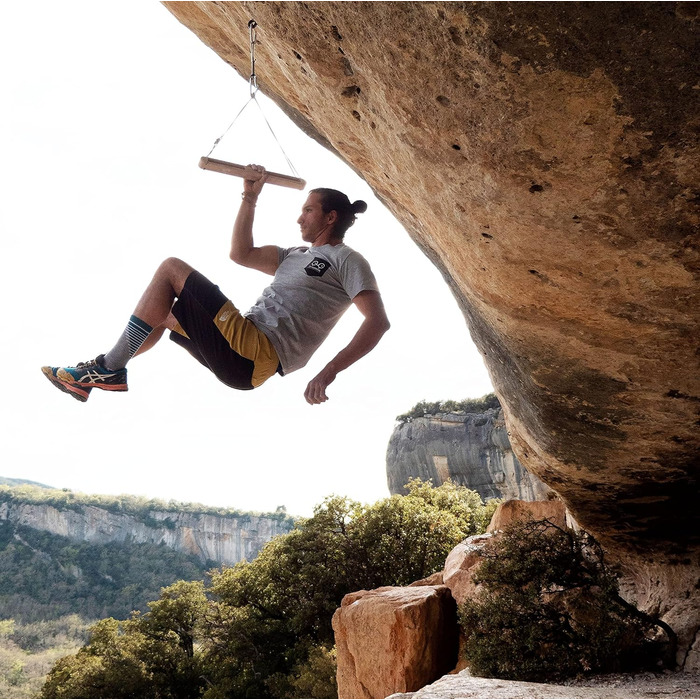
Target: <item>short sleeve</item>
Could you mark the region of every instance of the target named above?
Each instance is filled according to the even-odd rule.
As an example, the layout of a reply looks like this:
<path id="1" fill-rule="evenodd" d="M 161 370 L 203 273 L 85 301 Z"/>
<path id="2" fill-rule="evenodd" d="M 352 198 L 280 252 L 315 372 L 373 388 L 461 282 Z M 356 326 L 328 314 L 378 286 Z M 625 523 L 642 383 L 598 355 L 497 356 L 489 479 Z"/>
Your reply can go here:
<path id="1" fill-rule="evenodd" d="M 295 246 L 297 247 L 285 248 L 278 247 L 278 264 L 281 264 L 288 255 L 295 251 L 301 250 L 303 251 L 309 248 L 302 246 Z"/>
<path id="2" fill-rule="evenodd" d="M 366 259 L 354 250 L 346 259 L 341 266 L 339 273 L 342 285 L 350 299 L 354 299 L 356 295 L 363 291 L 379 291 L 376 279 Z"/>

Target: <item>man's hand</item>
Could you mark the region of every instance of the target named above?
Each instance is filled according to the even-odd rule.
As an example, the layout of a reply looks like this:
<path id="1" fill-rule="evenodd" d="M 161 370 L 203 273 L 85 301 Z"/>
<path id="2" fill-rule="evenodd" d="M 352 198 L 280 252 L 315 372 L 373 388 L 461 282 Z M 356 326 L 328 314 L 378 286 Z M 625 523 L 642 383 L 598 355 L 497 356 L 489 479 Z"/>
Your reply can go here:
<path id="1" fill-rule="evenodd" d="M 244 194 L 249 194 L 256 199 L 259 195 L 267 179 L 268 175 L 264 167 L 258 165 L 253 164 L 246 166 L 246 175 L 244 178 Z"/>
<path id="2" fill-rule="evenodd" d="M 323 403 L 328 400 L 325 390 L 335 379 L 338 373 L 328 365 L 315 377 L 308 384 L 304 395 L 307 402 L 312 405 Z"/>

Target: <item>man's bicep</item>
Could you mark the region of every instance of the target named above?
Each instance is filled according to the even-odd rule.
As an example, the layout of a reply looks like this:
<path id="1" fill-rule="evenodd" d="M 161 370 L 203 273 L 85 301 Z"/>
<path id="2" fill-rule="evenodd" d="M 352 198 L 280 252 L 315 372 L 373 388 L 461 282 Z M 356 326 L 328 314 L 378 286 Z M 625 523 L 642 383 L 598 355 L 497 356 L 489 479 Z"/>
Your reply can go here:
<path id="1" fill-rule="evenodd" d="M 245 258 L 239 262 L 246 267 L 250 268 L 272 275 L 274 275 L 280 263 L 280 247 L 273 245 L 267 245 L 265 246 L 250 248 Z"/>
<path id="2" fill-rule="evenodd" d="M 386 319 L 386 313 L 380 292 L 376 290 L 364 290 L 355 295 L 352 301 L 365 318 L 381 318 Z"/>

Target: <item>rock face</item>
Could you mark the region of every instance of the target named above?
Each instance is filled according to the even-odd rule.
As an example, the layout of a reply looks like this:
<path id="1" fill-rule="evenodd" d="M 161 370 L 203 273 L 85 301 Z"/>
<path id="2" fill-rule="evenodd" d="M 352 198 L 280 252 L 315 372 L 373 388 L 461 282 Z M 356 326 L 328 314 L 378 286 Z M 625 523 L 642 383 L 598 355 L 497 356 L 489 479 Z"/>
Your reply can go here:
<path id="1" fill-rule="evenodd" d="M 388 587 L 346 595 L 333 618 L 338 657 L 338 698 L 382 698 L 394 692 L 408 692 L 419 689 L 451 670 L 457 661 L 457 629 L 456 606 L 447 588 L 441 585 L 440 586 Z"/>
<path id="2" fill-rule="evenodd" d="M 75 541 L 102 544 L 111 542 L 140 544 L 144 543 L 163 544 L 177 551 L 196 556 L 203 562 L 211 561 L 231 565 L 244 559 L 250 560 L 255 557 L 265 543 L 275 536 L 289 531 L 290 527 L 287 522 L 263 516 L 227 517 L 204 514 L 149 511 L 147 522 L 131 515 L 114 513 L 98 507 L 83 505 L 72 508 L 59 509 L 52 506 L 23 503 L 1 502 L 0 507 L 0 521 L 6 521 L 63 536 Z"/>
<path id="3" fill-rule="evenodd" d="M 698 273 L 700 85 L 697 2 L 566 3 L 168 2 L 165 6 L 243 76 L 249 73 L 248 19 L 258 21 L 257 72 L 260 86 L 304 129 L 339 155 L 361 174 L 443 274 L 459 302 L 488 368 L 520 463 L 558 493 L 577 521 L 626 562 L 640 589 L 659 599 L 662 613 L 674 609 L 693 637 L 700 624 L 696 612 L 681 610 L 695 597 L 700 555 L 699 463 Z"/>
<path id="4" fill-rule="evenodd" d="M 414 419 L 397 425 L 390 439 L 386 457 L 388 486 L 392 494 L 406 492 L 405 485 L 411 478 L 418 477 L 425 481 L 430 479 L 436 486 L 450 480 L 478 492 L 484 500 L 492 498 L 517 499 L 531 501 L 546 499 L 551 492 L 547 486 L 524 469 L 514 454 L 509 441 L 502 410 L 492 409 L 478 414 L 443 414 Z"/>

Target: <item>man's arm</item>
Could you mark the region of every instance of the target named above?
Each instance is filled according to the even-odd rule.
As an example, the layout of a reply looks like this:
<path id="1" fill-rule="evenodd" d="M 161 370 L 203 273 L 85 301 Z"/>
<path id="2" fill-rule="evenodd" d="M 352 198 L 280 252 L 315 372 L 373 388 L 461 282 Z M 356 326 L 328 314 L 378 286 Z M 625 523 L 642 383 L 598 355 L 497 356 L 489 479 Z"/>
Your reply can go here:
<path id="1" fill-rule="evenodd" d="M 364 316 L 364 320 L 350 343 L 331 360 L 326 366 L 308 385 L 305 392 L 305 399 L 310 404 L 319 404 L 327 400 L 326 389 L 335 379 L 338 373 L 347 368 L 373 349 L 390 326 L 381 297 L 380 292 L 367 290 L 356 295 L 353 302 Z"/>
<path id="2" fill-rule="evenodd" d="M 231 260 L 243 266 L 255 269 L 268 274 L 274 275 L 279 265 L 279 255 L 278 248 L 272 245 L 256 247 L 253 241 L 253 225 L 256 202 L 267 178 L 266 170 L 260 166 L 249 166 L 252 179 L 244 178 L 243 200 L 234 224 L 231 243 L 230 256 Z"/>

